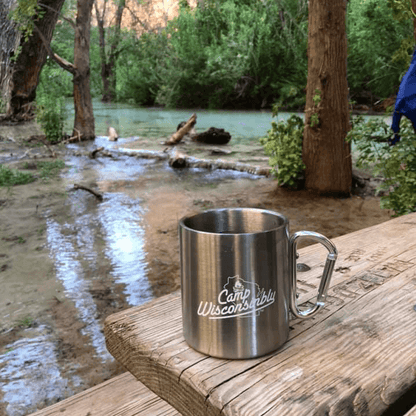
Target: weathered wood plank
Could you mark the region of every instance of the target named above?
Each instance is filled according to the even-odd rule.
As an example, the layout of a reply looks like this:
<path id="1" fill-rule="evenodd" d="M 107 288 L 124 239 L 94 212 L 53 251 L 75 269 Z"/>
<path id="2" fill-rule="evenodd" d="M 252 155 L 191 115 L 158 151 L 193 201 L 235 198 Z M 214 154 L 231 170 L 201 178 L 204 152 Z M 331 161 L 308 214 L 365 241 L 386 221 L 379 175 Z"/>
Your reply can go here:
<path id="1" fill-rule="evenodd" d="M 31 416 L 180 416 L 180 414 L 167 403 L 158 397 L 148 389 L 131 374 L 127 372 L 90 389 L 69 398 L 63 401 L 50 406 L 35 413 Z"/>
<path id="2" fill-rule="evenodd" d="M 276 353 L 253 360 L 229 361 L 207 357 L 189 348 L 182 337 L 180 297 L 178 293 L 161 298 L 149 304 L 113 315 L 106 320 L 105 329 L 108 351 L 130 371 L 152 390 L 169 402 L 183 415 L 268 415 L 340 415 L 353 414 L 378 415 L 394 402 L 407 390 L 416 384 L 416 250 L 416 213 L 376 226 L 334 239 L 340 254 L 326 308 L 314 318 L 302 321 L 293 320 L 289 341 Z M 325 257 L 317 254 L 319 247 L 311 246 L 300 250 L 300 261 L 312 268 L 309 272 L 299 273 L 301 302 L 313 300 Z"/>

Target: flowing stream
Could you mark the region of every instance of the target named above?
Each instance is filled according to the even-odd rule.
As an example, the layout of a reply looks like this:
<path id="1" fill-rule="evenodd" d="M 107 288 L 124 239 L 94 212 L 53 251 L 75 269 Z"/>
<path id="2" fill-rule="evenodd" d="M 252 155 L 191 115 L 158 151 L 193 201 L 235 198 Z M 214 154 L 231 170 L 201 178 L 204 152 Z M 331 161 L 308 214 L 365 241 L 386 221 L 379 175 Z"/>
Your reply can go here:
<path id="1" fill-rule="evenodd" d="M 198 187 L 225 181 L 237 181 L 242 178 L 255 181 L 259 178 L 253 175 L 229 171 L 208 171 L 200 169 L 178 172 L 170 168 L 165 161 L 140 160 L 120 154 L 116 159 L 107 159 L 104 163 L 98 159 L 92 160 L 85 156 L 74 156 L 69 154 L 64 162 L 72 167 L 62 176 L 65 183 L 81 182 L 88 177 L 107 190 L 103 202 L 99 204 L 91 203 L 91 196 L 86 192 L 69 193 L 65 203 L 68 213 L 68 221 L 58 222 L 48 209 L 42 213 L 46 224 L 47 248 L 55 270 L 55 280 L 51 284 L 62 287 L 65 299 L 70 301 L 77 319 L 83 324 L 81 331 L 95 352 L 94 358 L 105 365 L 113 360 L 106 348 L 94 289 L 98 279 L 102 279 L 100 268 L 101 264 L 107 264 L 110 271 L 105 278 L 117 291 L 122 293 L 126 303 L 131 306 L 139 305 L 152 299 L 154 295 L 147 277 L 148 267 L 146 260 L 144 215 L 146 211 L 146 204 L 139 193 L 135 191 L 134 183 L 139 180 L 156 181 L 178 187 L 178 193 L 185 186 Z M 39 405 L 49 404 L 71 395 L 82 383 L 82 379 L 73 372 L 67 372 L 63 375 L 61 366 L 58 362 L 59 350 L 51 329 L 46 322 L 39 322 L 37 326 L 26 330 L 23 337 L 6 346 L 5 352 L 0 353 L 0 416 L 2 402 L 7 416 L 21 416 L 36 410 Z M 108 126 L 115 127 L 122 139 L 118 143 L 127 143 L 135 136 L 158 139 L 169 136 L 180 122 L 188 119 L 194 110 L 170 110 L 138 108 L 127 104 L 104 104 L 94 101 L 97 138 L 94 143 L 67 145 L 70 151 L 87 150 L 101 146 L 113 150 L 114 144 L 105 137 Z M 265 136 L 272 120 L 272 112 L 244 111 L 218 111 L 197 110 L 197 130 L 202 131 L 212 126 L 225 129 L 231 133 L 234 142 L 257 142 L 259 138 Z M 73 113 L 70 109 L 66 130 L 70 132 L 73 121 Z M 278 119 L 287 119 L 291 114 L 281 112 Z"/>

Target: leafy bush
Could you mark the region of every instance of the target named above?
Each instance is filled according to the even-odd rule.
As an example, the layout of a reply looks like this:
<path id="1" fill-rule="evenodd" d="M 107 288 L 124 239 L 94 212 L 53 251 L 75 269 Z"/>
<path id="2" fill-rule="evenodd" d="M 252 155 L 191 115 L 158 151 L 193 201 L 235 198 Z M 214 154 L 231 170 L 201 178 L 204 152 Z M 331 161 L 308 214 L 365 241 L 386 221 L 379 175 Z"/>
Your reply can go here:
<path id="1" fill-rule="evenodd" d="M 48 140 L 52 143 L 59 142 L 63 136 L 63 129 L 66 116 L 64 97 L 62 94 L 62 78 L 65 73 L 63 70 L 58 67 L 53 67 L 46 72 L 42 71 L 41 78 L 42 82 L 39 86 L 37 92 L 37 97 L 36 101 L 37 105 L 37 120 L 41 126 Z"/>
<path id="2" fill-rule="evenodd" d="M 406 118 L 401 119 L 400 134 L 401 140 L 394 146 L 389 146 L 387 140 L 392 137 L 393 133 L 389 126 L 382 119 L 365 121 L 362 116 L 358 116 L 354 121 L 352 130 L 348 133 L 347 140 L 355 143 L 359 155 L 356 166 L 371 169 L 375 175 L 382 175 L 384 180 L 379 189 L 385 193 L 381 198 L 381 208 L 394 210 L 395 217 L 416 211 L 416 136 L 410 121 Z"/>
<path id="3" fill-rule="evenodd" d="M 42 100 L 38 100 L 43 104 L 37 104 L 37 120 L 41 126 L 46 136 L 46 139 L 52 143 L 57 143 L 62 139 L 63 135 L 63 130 L 65 118 L 65 108 L 63 100 L 59 99 L 55 97 L 49 97 L 45 96 Z"/>
<path id="4" fill-rule="evenodd" d="M 131 34 L 124 33 L 122 45 L 123 51 L 117 62 L 117 90 L 118 98 L 146 105 L 156 104 L 171 107 L 234 108 L 258 108 L 269 105 L 281 97 L 284 105 L 304 105 L 304 89 L 306 85 L 307 63 L 306 51 L 307 45 L 307 0 L 296 1 L 290 0 L 264 0 L 224 1 L 206 0 L 204 9 L 183 7 L 179 16 L 169 22 L 167 28 L 157 33 L 147 33 L 137 39 Z"/>
<path id="5" fill-rule="evenodd" d="M 302 159 L 302 147 L 304 126 L 304 122 L 302 118 L 296 115 L 292 115 L 287 121 L 272 122 L 272 127 L 268 132 L 268 136 L 260 140 L 264 148 L 266 155 L 270 156 L 269 163 L 272 168 L 272 172 L 276 177 L 280 186 L 284 185 L 297 188 L 300 178 L 305 168 Z M 277 107 L 274 107 L 273 117 L 277 117 Z"/>
<path id="6" fill-rule="evenodd" d="M 405 56 L 394 55 L 402 46 L 402 40 L 413 34 L 412 21 L 399 22 L 393 18 L 393 13 L 387 2 L 375 0 L 350 0 L 348 6 L 347 30 L 348 44 L 348 82 L 352 96 L 359 94 L 365 90 L 378 97 L 387 97 L 394 93 L 399 84 L 401 78 L 409 63 Z M 407 58 L 412 51 L 408 50 Z"/>

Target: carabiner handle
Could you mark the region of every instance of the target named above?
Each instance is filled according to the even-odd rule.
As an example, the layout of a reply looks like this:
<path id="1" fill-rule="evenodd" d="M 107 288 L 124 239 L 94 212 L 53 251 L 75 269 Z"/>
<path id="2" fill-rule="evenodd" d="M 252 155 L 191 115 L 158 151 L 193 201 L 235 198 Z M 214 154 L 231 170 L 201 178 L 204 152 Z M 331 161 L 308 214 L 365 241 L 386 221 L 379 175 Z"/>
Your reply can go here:
<path id="1" fill-rule="evenodd" d="M 334 244 L 327 238 L 319 233 L 306 231 L 300 231 L 295 233 L 290 237 L 289 244 L 289 257 L 291 282 L 290 293 L 290 307 L 291 311 L 295 317 L 305 319 L 313 316 L 322 309 L 325 303 L 327 293 L 337 257 L 338 253 Z M 297 243 L 300 238 L 307 238 L 318 242 L 324 245 L 329 252 L 326 261 L 318 292 L 317 301 L 315 305 L 306 310 L 299 310 L 297 303 Z"/>

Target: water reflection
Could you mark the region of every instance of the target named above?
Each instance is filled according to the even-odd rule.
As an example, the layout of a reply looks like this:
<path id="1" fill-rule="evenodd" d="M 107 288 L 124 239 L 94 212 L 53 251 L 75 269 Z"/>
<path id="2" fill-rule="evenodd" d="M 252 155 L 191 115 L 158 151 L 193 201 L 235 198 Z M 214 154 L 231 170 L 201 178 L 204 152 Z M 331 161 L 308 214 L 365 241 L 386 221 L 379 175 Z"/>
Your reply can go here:
<path id="1" fill-rule="evenodd" d="M 78 253 L 71 241 L 71 237 L 63 234 L 63 230 L 66 226 L 62 226 L 52 219 L 47 217 L 47 240 L 50 253 L 55 262 L 56 274 L 57 278 L 61 281 L 64 287 L 66 296 L 73 301 L 78 312 L 78 316 L 81 321 L 85 323 L 85 327 L 81 331 L 82 334 L 90 337 L 92 344 L 100 358 L 104 361 L 113 360 L 112 356 L 107 351 L 105 345 L 105 340 L 97 314 L 97 308 L 93 298 L 90 292 L 90 282 L 84 278 L 84 270 L 78 258 Z"/>
<path id="2" fill-rule="evenodd" d="M 144 247 L 144 231 L 142 223 L 142 219 L 144 211 L 139 201 L 131 199 L 122 193 L 108 194 L 107 192 L 105 201 L 99 205 L 98 217 L 105 234 L 106 245 L 105 254 L 110 259 L 112 266 L 112 274 L 116 282 L 124 284 L 125 286 L 124 292 L 127 296 L 127 300 L 130 305 L 139 305 L 153 298 L 151 289 L 146 274 L 146 263 Z"/>

